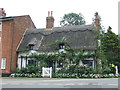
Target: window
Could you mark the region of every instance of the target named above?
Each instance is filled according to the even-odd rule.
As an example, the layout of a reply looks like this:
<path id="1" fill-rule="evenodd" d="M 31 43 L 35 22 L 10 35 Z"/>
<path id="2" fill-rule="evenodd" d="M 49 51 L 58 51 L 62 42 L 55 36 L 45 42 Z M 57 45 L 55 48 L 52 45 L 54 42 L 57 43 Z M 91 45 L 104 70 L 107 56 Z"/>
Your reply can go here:
<path id="1" fill-rule="evenodd" d="M 92 64 L 93 60 L 82 60 L 83 65 L 87 66 L 88 67 L 92 66 Z"/>
<path id="2" fill-rule="evenodd" d="M 59 52 L 66 53 L 65 48 L 65 44 L 64 43 L 60 43 L 59 46 Z"/>
<path id="3" fill-rule="evenodd" d="M 2 58 L 1 63 L 1 69 L 6 69 L 6 58 Z"/>
<path id="4" fill-rule="evenodd" d="M 28 60 L 28 65 L 36 65 L 36 61 L 34 60 Z"/>
<path id="5" fill-rule="evenodd" d="M 29 50 L 34 50 L 34 45 L 32 44 L 29 45 Z"/>
<path id="6" fill-rule="evenodd" d="M 59 45 L 59 49 L 64 49 L 65 48 L 65 44 L 64 43 L 60 43 Z"/>
<path id="7" fill-rule="evenodd" d="M 63 67 L 63 62 L 57 62 L 57 67 L 59 68 Z"/>

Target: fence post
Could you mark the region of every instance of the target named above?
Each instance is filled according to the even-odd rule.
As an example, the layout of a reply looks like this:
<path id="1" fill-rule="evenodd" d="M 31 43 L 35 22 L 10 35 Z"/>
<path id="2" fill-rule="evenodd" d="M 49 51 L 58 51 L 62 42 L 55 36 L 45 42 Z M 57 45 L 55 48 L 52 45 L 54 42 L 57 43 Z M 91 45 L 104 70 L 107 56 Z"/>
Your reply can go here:
<path id="1" fill-rule="evenodd" d="M 52 78 L 52 67 L 50 67 L 50 78 Z"/>
<path id="2" fill-rule="evenodd" d="M 115 66 L 116 71 L 116 75 L 118 75 L 118 66 Z"/>
<path id="3" fill-rule="evenodd" d="M 44 67 L 42 67 L 42 75 L 44 78 Z"/>

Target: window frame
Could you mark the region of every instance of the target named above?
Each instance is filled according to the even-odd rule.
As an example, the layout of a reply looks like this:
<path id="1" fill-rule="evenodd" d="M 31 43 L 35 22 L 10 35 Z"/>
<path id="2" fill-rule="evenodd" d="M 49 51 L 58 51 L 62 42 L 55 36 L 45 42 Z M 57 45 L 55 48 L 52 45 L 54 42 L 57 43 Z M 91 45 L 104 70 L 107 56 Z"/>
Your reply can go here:
<path id="1" fill-rule="evenodd" d="M 34 46 L 36 45 L 32 44 L 29 44 L 29 50 L 34 50 Z"/>
<path id="2" fill-rule="evenodd" d="M 59 49 L 65 49 L 65 44 L 64 43 L 60 43 L 59 45 Z"/>

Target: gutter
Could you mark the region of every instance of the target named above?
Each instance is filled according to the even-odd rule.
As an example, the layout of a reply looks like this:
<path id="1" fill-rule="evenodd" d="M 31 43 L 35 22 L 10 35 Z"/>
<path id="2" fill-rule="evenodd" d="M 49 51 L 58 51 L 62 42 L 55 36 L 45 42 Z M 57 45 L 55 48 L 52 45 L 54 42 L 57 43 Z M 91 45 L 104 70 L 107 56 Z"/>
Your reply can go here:
<path id="1" fill-rule="evenodd" d="M 5 21 L 14 19 L 14 17 L 12 16 L 8 17 L 2 17 L 1 16 L 0 21 Z"/>

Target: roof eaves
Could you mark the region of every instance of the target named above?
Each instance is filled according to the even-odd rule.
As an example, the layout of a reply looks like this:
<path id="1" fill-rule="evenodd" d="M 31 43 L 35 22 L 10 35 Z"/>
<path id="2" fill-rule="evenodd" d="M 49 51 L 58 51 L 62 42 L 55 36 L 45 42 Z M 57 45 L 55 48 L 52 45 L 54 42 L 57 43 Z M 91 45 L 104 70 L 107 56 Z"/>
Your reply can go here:
<path id="1" fill-rule="evenodd" d="M 0 20 L 1 21 L 11 20 L 15 18 L 12 16 L 8 17 L 1 17 Z"/>

